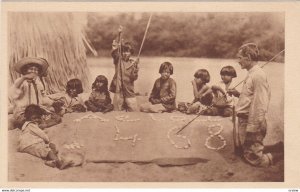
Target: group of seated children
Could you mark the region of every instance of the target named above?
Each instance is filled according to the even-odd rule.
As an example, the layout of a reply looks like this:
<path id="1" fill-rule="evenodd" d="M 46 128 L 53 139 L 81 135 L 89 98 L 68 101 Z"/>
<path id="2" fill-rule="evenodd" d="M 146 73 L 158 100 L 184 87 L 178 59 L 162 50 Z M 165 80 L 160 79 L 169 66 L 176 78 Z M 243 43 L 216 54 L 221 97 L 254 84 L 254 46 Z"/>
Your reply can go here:
<path id="1" fill-rule="evenodd" d="M 115 93 L 114 101 L 119 91 L 126 91 L 120 95 L 126 98 L 117 98 L 123 102 L 114 102 L 113 106 L 108 87 L 108 79 L 102 75 L 97 76 L 92 85 L 92 91 L 87 101 L 83 101 L 79 95 L 84 92 L 81 80 L 77 79 L 71 79 L 66 83 L 66 92 L 49 95 L 45 94 L 45 86 L 43 78 L 47 74 L 48 62 L 42 58 L 28 57 L 22 59 L 14 65 L 15 71 L 22 75 L 17 79 L 9 90 L 10 100 L 13 105 L 13 116 L 9 121 L 9 128 L 21 127 L 22 133 L 19 141 L 19 151 L 28 153 L 45 159 L 47 165 L 60 168 L 64 168 L 64 166 L 57 156 L 55 145 L 50 143 L 49 139 L 42 129 L 61 123 L 61 117 L 66 113 L 91 111 L 104 113 L 123 108 L 125 104 L 132 111 L 138 111 L 137 103 L 134 92 L 134 82 L 138 76 L 138 62 L 131 60 L 130 56 L 133 52 L 131 44 L 126 44 L 123 48 L 124 52 L 121 56 L 113 49 L 112 54 L 116 68 L 116 73 L 111 84 L 110 91 Z M 176 106 L 176 82 L 170 77 L 173 73 L 173 65 L 169 62 L 163 62 L 159 69 L 160 77 L 154 83 L 148 102 L 140 105 L 140 111 L 152 113 L 167 112 L 178 110 L 187 114 L 216 115 L 227 117 L 232 115 L 233 96 L 238 97 L 238 92 L 232 88 L 232 79 L 236 77 L 236 72 L 234 68 L 230 66 L 223 67 L 220 72 L 222 82 L 218 85 L 209 86 L 206 84 L 210 82 L 210 73 L 205 69 L 200 69 L 195 72 L 192 84 L 194 96 L 194 100 L 190 103 L 179 103 L 178 108 Z M 119 78 L 117 71 L 118 58 L 123 60 L 123 71 L 124 88 L 118 90 L 117 86 Z"/>
<path id="2" fill-rule="evenodd" d="M 232 115 L 233 111 L 234 100 L 233 96 L 238 97 L 238 91 L 232 86 L 236 86 L 232 83 L 233 78 L 237 77 L 235 69 L 231 66 L 226 66 L 221 69 L 220 73 L 222 81 L 221 81 L 216 85 L 209 86 L 206 84 L 210 82 L 210 76 L 209 72 L 205 69 L 200 69 L 196 71 L 194 75 L 195 79 L 192 82 L 193 89 L 194 99 L 191 103 L 179 103 L 178 110 L 187 114 L 195 114 L 200 113 L 200 115 L 204 115 L 219 116 L 228 117 Z"/>

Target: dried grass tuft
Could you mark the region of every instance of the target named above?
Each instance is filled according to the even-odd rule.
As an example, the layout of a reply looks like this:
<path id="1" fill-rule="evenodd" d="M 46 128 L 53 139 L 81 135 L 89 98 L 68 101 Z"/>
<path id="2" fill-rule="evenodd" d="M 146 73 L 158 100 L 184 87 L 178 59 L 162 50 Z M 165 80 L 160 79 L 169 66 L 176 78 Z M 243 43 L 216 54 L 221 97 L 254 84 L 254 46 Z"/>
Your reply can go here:
<path id="1" fill-rule="evenodd" d="M 83 39 L 83 26 L 84 16 L 71 13 L 19 13 L 13 12 L 8 14 L 8 43 L 10 83 L 12 83 L 20 75 L 13 70 L 13 64 L 23 57 L 44 57 L 49 63 L 48 75 L 45 79 L 46 85 L 46 89 L 51 93 L 53 93 L 65 90 L 65 86 L 67 81 L 72 78 L 78 78 L 82 80 L 84 88 L 89 88 L 89 72 L 86 60 L 86 51 Z"/>

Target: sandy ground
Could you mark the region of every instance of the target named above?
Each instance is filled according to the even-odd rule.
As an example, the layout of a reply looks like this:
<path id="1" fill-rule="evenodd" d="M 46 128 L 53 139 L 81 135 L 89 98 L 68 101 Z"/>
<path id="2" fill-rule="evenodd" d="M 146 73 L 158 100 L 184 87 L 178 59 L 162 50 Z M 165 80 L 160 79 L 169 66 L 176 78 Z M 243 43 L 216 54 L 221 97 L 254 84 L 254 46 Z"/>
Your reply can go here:
<path id="1" fill-rule="evenodd" d="M 199 137 L 198 141 L 200 141 L 197 150 L 199 149 L 199 156 L 209 159 L 209 161 L 185 166 L 176 166 L 162 167 L 154 163 L 138 164 L 128 162 L 124 163 L 87 163 L 83 166 L 68 168 L 70 169 L 60 170 L 45 166 L 42 160 L 27 154 L 20 153 L 16 151 L 17 137 L 20 131 L 16 129 L 9 131 L 9 153 L 8 158 L 9 162 L 8 169 L 8 177 L 9 181 L 32 181 L 73 182 L 164 182 L 183 181 L 204 182 L 215 181 L 238 182 L 243 181 L 280 182 L 284 181 L 284 160 L 268 168 L 256 168 L 245 163 L 238 157 L 233 154 L 233 148 L 231 140 L 232 131 L 232 127 L 226 127 L 224 133 L 227 143 L 226 147 L 219 151 L 215 151 L 207 149 L 203 145 L 207 130 L 199 130 L 195 134 L 203 135 L 203 138 Z M 283 139 L 282 120 L 270 112 L 269 117 L 269 129 L 265 140 L 265 144 L 273 144 Z M 151 119 L 144 113 L 126 113 L 124 112 L 120 114 L 128 114 L 133 117 L 141 119 L 137 125 L 145 130 L 152 129 L 155 131 L 160 131 L 158 126 L 163 124 L 154 125 Z M 68 127 L 68 122 L 73 119 L 83 115 L 81 114 L 64 115 L 63 123 L 58 126 L 50 128 L 46 131 L 50 134 L 50 138 L 54 137 L 53 133 L 61 127 Z M 110 119 L 110 124 L 116 123 L 112 119 L 121 112 L 112 112 L 104 115 L 99 113 L 95 114 Z M 175 115 L 184 115 L 178 112 L 171 114 L 154 114 L 158 117 L 166 118 Z M 114 154 L 120 154 L 124 153 L 124 147 L 114 148 Z M 95 122 L 86 120 L 84 124 L 87 127 L 94 126 Z M 197 126 L 197 121 L 184 131 L 187 135 L 193 127 Z M 138 149 L 138 142 L 136 153 L 142 153 L 144 149 Z M 175 150 L 170 146 L 170 151 Z M 148 152 L 146 148 L 144 152 Z"/>

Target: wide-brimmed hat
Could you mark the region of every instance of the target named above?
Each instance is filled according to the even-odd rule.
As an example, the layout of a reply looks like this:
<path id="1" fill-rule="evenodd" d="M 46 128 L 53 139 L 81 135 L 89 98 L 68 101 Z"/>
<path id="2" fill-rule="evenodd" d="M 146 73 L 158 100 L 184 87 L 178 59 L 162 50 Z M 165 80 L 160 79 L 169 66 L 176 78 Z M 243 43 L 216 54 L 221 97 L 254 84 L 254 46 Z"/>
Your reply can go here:
<path id="1" fill-rule="evenodd" d="M 46 72 L 48 68 L 49 65 L 46 59 L 37 57 L 26 57 L 24 58 L 23 58 L 16 63 L 15 63 L 14 67 L 15 71 L 21 74 L 22 74 L 22 71 L 23 67 L 29 64 L 35 64 L 41 67 L 40 75 L 42 76 L 46 76 Z"/>

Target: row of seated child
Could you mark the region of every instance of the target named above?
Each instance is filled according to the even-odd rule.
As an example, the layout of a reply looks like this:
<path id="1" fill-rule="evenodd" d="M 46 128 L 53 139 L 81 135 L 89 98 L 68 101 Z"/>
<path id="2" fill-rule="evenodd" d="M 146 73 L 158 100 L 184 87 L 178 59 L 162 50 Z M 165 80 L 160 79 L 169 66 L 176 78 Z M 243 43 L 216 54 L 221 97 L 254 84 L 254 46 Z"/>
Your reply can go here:
<path id="1" fill-rule="evenodd" d="M 231 116 L 233 112 L 234 98 L 239 96 L 239 92 L 232 87 L 234 86 L 233 79 L 237 76 L 235 69 L 231 66 L 226 66 L 221 69 L 220 73 L 222 81 L 221 81 L 216 85 L 209 86 L 206 84 L 210 82 L 210 76 L 209 72 L 205 69 L 200 69 L 196 71 L 194 75 L 195 79 L 192 82 L 193 89 L 194 99 L 191 103 L 186 103 L 182 102 L 178 104 L 178 110 L 185 113 L 190 114 L 195 114 L 199 113 L 202 115 L 220 116 L 227 117 Z"/>
<path id="2" fill-rule="evenodd" d="M 101 112 L 105 113 L 113 110 L 114 106 L 110 103 L 112 102 L 108 88 L 108 81 L 106 77 L 100 74 L 95 80 L 92 85 L 92 91 L 90 95 L 88 100 L 84 102 L 81 97 L 77 96 L 83 92 L 82 83 L 79 79 L 72 79 L 67 82 L 66 89 L 66 93 L 60 93 L 47 96 L 54 101 L 52 105 L 56 113 L 62 115 L 66 113 L 77 112 L 84 112 L 87 110 L 94 112 Z"/>
<path id="3" fill-rule="evenodd" d="M 16 80 L 11 89 L 10 94 L 14 105 L 13 118 L 15 127 L 21 127 L 25 121 L 24 113 L 25 107 L 31 104 L 39 104 L 48 116 L 41 122 L 41 128 L 49 127 L 61 122 L 61 118 L 65 113 L 78 112 L 84 112 L 87 110 L 94 112 L 101 112 L 106 113 L 114 109 L 108 88 L 108 81 L 106 77 L 102 75 L 97 76 L 92 85 L 92 91 L 87 101 L 83 101 L 78 95 L 83 92 L 82 82 L 78 79 L 72 79 L 67 82 L 66 87 L 66 92 L 50 95 L 46 95 L 42 92 L 45 90 L 43 82 L 41 77 L 45 74 L 48 66 L 46 60 L 39 58 L 26 58 L 16 64 L 15 70 L 23 75 Z M 238 96 L 238 92 L 232 89 L 232 79 L 236 77 L 236 70 L 231 66 L 226 66 L 221 69 L 220 74 L 222 80 L 219 85 L 207 86 L 210 81 L 210 73 L 205 69 L 200 69 L 195 72 L 192 83 L 194 98 L 191 103 L 180 103 L 176 109 L 176 82 L 170 77 L 173 73 L 173 65 L 169 62 L 165 62 L 161 64 L 159 71 L 161 77 L 156 80 L 153 87 L 149 98 L 149 102 L 140 105 L 140 111 L 145 112 L 171 112 L 177 109 L 187 114 L 196 114 L 200 112 L 203 115 L 218 115 L 227 117 L 232 115 L 233 96 Z"/>
<path id="4" fill-rule="evenodd" d="M 114 110 L 108 89 L 108 81 L 105 76 L 99 75 L 92 84 L 92 91 L 88 100 L 84 102 L 78 95 L 83 92 L 82 84 L 79 79 L 72 79 L 66 83 L 66 92 L 50 95 L 46 95 L 43 91 L 45 88 L 42 77 L 45 75 L 48 67 L 47 61 L 41 58 L 26 58 L 19 61 L 15 66 L 15 70 L 23 75 L 16 80 L 10 90 L 10 97 L 14 104 L 13 111 L 13 126 L 21 127 L 22 133 L 19 140 L 19 151 L 28 153 L 44 159 L 46 164 L 53 167 L 64 168 L 66 165 L 57 156 L 55 145 L 50 143 L 49 139 L 42 129 L 52 126 L 61 122 L 61 116 L 66 113 L 77 112 L 84 112 L 88 110 L 95 112 L 108 112 Z M 205 69 L 198 69 L 194 75 L 195 79 L 192 82 L 194 94 L 194 101 L 190 104 L 184 104 L 185 108 L 180 104 L 178 110 L 190 114 L 201 112 L 204 115 L 216 115 L 229 116 L 232 114 L 231 107 L 232 101 L 229 89 L 233 78 L 237 76 L 233 67 L 227 66 L 220 71 L 222 82 L 221 86 L 215 85 L 210 88 L 207 84 L 210 80 L 209 72 Z M 155 81 L 148 103 L 141 104 L 140 109 L 143 112 L 171 112 L 176 110 L 176 82 L 170 77 L 173 73 L 173 65 L 169 62 L 163 62 L 160 67 L 159 72 L 162 76 Z M 205 110 L 200 110 L 204 106 L 212 106 Z M 225 98 L 222 104 L 218 98 Z"/>
<path id="5" fill-rule="evenodd" d="M 222 81 L 218 85 L 208 86 L 207 84 L 210 80 L 210 73 L 205 69 L 200 69 L 195 72 L 194 76 L 195 78 L 192 82 L 194 96 L 194 100 L 190 103 L 180 103 L 178 110 L 188 114 L 197 114 L 200 110 L 202 115 L 211 115 L 215 116 L 218 115 L 227 117 L 232 115 L 233 100 L 232 95 L 227 93 L 231 86 L 232 82 L 232 78 L 236 78 L 236 72 L 232 66 L 227 66 L 222 68 L 220 73 Z M 72 79 L 66 83 L 66 93 L 61 93 L 53 95 L 49 95 L 49 98 L 56 101 L 53 104 L 55 112 L 61 115 L 72 112 L 85 112 L 87 110 L 95 112 L 101 112 L 105 113 L 113 110 L 112 102 L 108 88 L 108 81 L 106 77 L 102 75 L 99 75 L 92 84 L 92 91 L 88 100 L 84 102 L 77 96 L 83 92 L 81 80 L 77 79 Z M 176 82 L 170 77 L 173 73 L 173 65 L 169 62 L 165 62 L 160 66 L 159 73 L 162 75 L 155 82 L 149 98 L 149 102 L 140 105 L 140 110 L 143 112 L 157 113 L 158 112 L 171 112 L 177 109 L 175 100 L 176 98 Z"/>
<path id="6" fill-rule="evenodd" d="M 233 88 L 233 78 L 237 77 L 235 69 L 231 66 L 226 66 L 221 69 L 220 73 L 222 81 L 217 85 L 209 86 L 206 84 L 210 82 L 210 76 L 209 72 L 205 69 L 200 69 L 195 72 L 194 76 L 194 80 L 192 80 L 192 84 L 194 97 L 193 101 L 191 103 L 181 102 L 178 104 L 178 108 L 176 108 L 176 102 L 175 104 L 176 94 L 176 84 L 174 80 L 170 77 L 173 73 L 173 68 L 172 64 L 168 62 L 165 62 L 161 64 L 159 71 L 161 77 L 156 80 L 149 98 L 149 102 L 145 103 L 140 106 L 140 110 L 143 112 L 151 112 L 155 113 L 160 112 L 171 112 L 177 109 L 182 112 L 188 114 L 196 114 L 200 113 L 202 115 L 221 116 L 228 117 L 232 115 L 233 111 L 233 104 L 234 100 L 233 96 L 238 97 L 240 92 Z"/>

